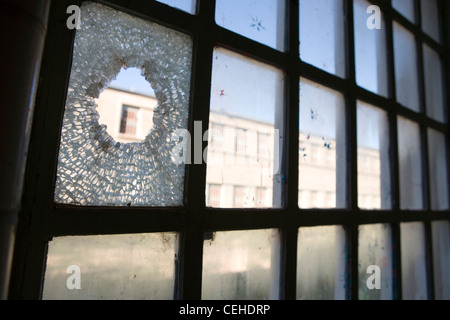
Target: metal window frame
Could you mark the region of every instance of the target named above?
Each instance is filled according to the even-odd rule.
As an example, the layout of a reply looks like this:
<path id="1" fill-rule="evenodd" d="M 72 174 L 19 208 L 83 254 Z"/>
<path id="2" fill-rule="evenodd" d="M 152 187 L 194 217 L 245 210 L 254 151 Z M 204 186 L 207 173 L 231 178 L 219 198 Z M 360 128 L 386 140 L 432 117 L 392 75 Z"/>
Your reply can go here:
<path id="1" fill-rule="evenodd" d="M 449 220 L 449 211 L 432 211 L 430 207 L 428 185 L 427 127 L 445 133 L 447 144 L 447 168 L 450 168 L 448 144 L 450 116 L 447 111 L 447 122 L 443 124 L 399 105 L 395 98 L 395 85 L 392 24 L 394 19 L 414 34 L 417 43 L 421 105 L 424 106 L 422 41 L 438 52 L 445 66 L 445 80 L 446 108 L 450 111 L 450 22 L 443 19 L 444 15 L 450 16 L 450 3 L 439 0 L 445 43 L 441 45 L 421 31 L 420 0 L 415 0 L 417 23 L 412 23 L 391 8 L 391 1 L 369 0 L 382 9 L 386 25 L 389 98 L 385 98 L 357 86 L 355 76 L 353 13 L 353 0 L 344 0 L 347 20 L 345 25 L 347 77 L 343 79 L 312 66 L 299 59 L 299 0 L 287 0 L 286 13 L 287 45 L 284 53 L 215 25 L 215 0 L 197 0 L 197 15 L 192 15 L 154 1 L 136 0 L 94 0 L 192 35 L 194 40 L 189 129 L 194 130 L 194 121 L 202 121 L 204 130 L 208 130 L 211 74 L 214 46 L 220 46 L 272 65 L 285 71 L 286 77 L 283 137 L 285 154 L 282 165 L 285 177 L 284 207 L 277 209 L 229 209 L 207 208 L 205 204 L 205 193 L 206 183 L 206 164 L 188 165 L 186 169 L 184 206 L 175 208 L 91 207 L 72 207 L 53 203 L 53 198 L 60 134 L 70 71 L 74 32 L 65 27 L 66 9 L 71 4 L 81 4 L 81 0 L 52 1 L 45 49 L 36 101 L 36 106 L 27 166 L 22 209 L 20 213 L 10 286 L 10 297 L 14 299 L 41 299 L 48 241 L 57 236 L 173 232 L 179 233 L 179 253 L 174 299 L 201 299 L 204 233 L 219 231 L 274 228 L 280 230 L 281 237 L 280 274 L 280 299 L 292 300 L 296 298 L 297 251 L 297 232 L 300 227 L 328 225 L 343 225 L 347 231 L 348 245 L 348 299 L 358 300 L 358 226 L 366 224 L 386 223 L 392 225 L 394 273 L 394 299 L 402 299 L 400 223 L 418 221 L 425 223 L 428 273 L 429 298 L 434 299 L 434 294 L 431 222 L 439 220 Z M 347 209 L 298 209 L 299 77 L 304 77 L 341 92 L 346 99 L 347 161 Z M 357 203 L 356 100 L 362 100 L 388 112 L 392 148 L 390 158 L 393 198 L 391 210 L 359 210 Z M 401 210 L 399 204 L 399 177 L 397 139 L 397 118 L 398 114 L 419 123 L 421 131 L 425 210 L 417 211 Z"/>

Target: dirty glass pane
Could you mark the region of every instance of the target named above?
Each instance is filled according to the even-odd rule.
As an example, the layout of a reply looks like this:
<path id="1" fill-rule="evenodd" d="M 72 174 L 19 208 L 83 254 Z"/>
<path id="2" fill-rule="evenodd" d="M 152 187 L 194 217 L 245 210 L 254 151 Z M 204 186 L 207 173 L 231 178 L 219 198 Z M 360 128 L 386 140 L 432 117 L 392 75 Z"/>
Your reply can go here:
<path id="1" fill-rule="evenodd" d="M 215 232 L 210 239 L 204 241 L 203 258 L 202 299 L 209 300 L 265 300 L 278 298 L 279 266 L 279 235 L 278 230 L 257 230 L 255 231 L 245 231 Z"/>
<path id="2" fill-rule="evenodd" d="M 422 27 L 423 31 L 433 38 L 433 39 L 441 43 L 441 35 L 440 24 L 441 26 L 438 1 L 436 0 L 421 0 L 421 11 Z"/>
<path id="3" fill-rule="evenodd" d="M 425 235 L 425 229 L 423 223 L 417 222 L 411 223 L 401 223 L 401 255 L 402 277 L 402 294 L 404 300 L 424 300 L 428 299 L 427 281 L 426 252 Z"/>
<path id="4" fill-rule="evenodd" d="M 171 139 L 177 129 L 185 129 L 187 125 L 191 71 L 192 39 L 188 36 L 151 22 L 145 21 L 96 3 L 84 2 L 81 8 L 81 28 L 77 30 L 74 44 L 73 59 L 60 143 L 56 185 L 54 198 L 57 203 L 77 205 L 182 206 L 184 179 L 184 165 L 173 161 L 172 153 L 177 145 L 176 139 Z M 153 128 L 140 142 L 122 143 L 118 142 L 106 131 L 106 125 L 99 122 L 100 118 L 95 100 L 114 78 L 118 75 L 122 68 L 138 68 L 154 90 L 157 103 L 153 111 Z"/>
<path id="5" fill-rule="evenodd" d="M 401 209 L 423 209 L 423 195 L 422 164 L 422 157 L 419 126 L 418 124 L 402 117 L 398 117 L 398 148 L 400 184 L 400 205 Z"/>
<path id="6" fill-rule="evenodd" d="M 392 253 L 393 253 L 391 229 L 390 225 L 386 224 L 379 224 L 375 225 L 364 225 L 359 227 L 358 249 L 359 289 L 359 300 L 393 300 L 393 266 Z M 379 268 L 379 281 L 370 277 L 377 273 L 368 267 L 375 266 Z"/>
<path id="7" fill-rule="evenodd" d="M 297 277 L 297 290 L 296 297 L 300 300 L 343 300 L 347 298 L 347 283 L 346 278 L 347 258 L 345 234 L 343 227 L 339 226 L 329 226 L 325 227 L 320 227 L 300 228 L 298 236 Z"/>
<path id="8" fill-rule="evenodd" d="M 415 22 L 415 3 L 414 5 L 415 0 L 392 0 L 392 4 L 393 8 L 403 15 L 405 17 L 412 22 Z"/>
<path id="9" fill-rule="evenodd" d="M 48 254 L 44 282 L 43 298 L 50 300 L 146 300 L 162 299 L 167 300 L 173 299 L 174 289 L 174 275 L 176 234 L 166 233 L 162 234 L 145 234 L 123 235 L 58 237 L 49 242 Z"/>
<path id="10" fill-rule="evenodd" d="M 363 209 L 391 209 L 392 200 L 389 154 L 390 148 L 388 119 L 386 112 L 363 102 L 357 101 L 357 137 L 358 149 L 357 153 L 358 173 L 358 206 Z"/>
<path id="11" fill-rule="evenodd" d="M 399 24 L 394 22 L 393 26 L 394 34 L 394 51 L 395 73 L 396 87 L 397 101 L 404 106 L 414 111 L 419 112 L 420 108 L 418 73 L 416 47 L 416 43 L 413 34 Z"/>
<path id="12" fill-rule="evenodd" d="M 443 72 L 443 64 L 438 54 L 426 44 L 423 44 L 424 69 L 425 85 L 426 110 L 429 117 L 441 122 L 446 122 L 445 119 L 444 86 L 443 81 L 444 77 Z"/>
<path id="13" fill-rule="evenodd" d="M 345 34 L 344 30 L 345 20 L 343 0 L 300 0 L 300 32 L 300 57 L 303 61 L 323 70 L 341 77 L 345 77 Z"/>
<path id="14" fill-rule="evenodd" d="M 216 9 L 215 20 L 218 25 L 237 33 L 243 36 L 259 42 L 263 44 L 284 52 L 285 46 L 285 30 L 286 0 L 216 0 Z"/>
<path id="15" fill-rule="evenodd" d="M 342 94 L 305 79 L 300 79 L 300 133 L 299 156 L 299 208 L 342 208 L 346 206 L 346 165 L 345 124 L 345 102 Z"/>
<path id="16" fill-rule="evenodd" d="M 447 160 L 447 147 L 445 136 L 441 133 L 432 129 L 428 129 L 428 146 L 429 150 L 428 154 L 429 168 L 430 198 L 431 210 L 445 210 L 449 209 L 448 177 Z"/>
<path id="17" fill-rule="evenodd" d="M 156 0 L 158 1 L 165 4 L 169 5 L 169 6 L 177 8 L 192 14 L 196 14 L 196 0 Z"/>
<path id="18" fill-rule="evenodd" d="M 386 30 L 383 17 L 381 14 L 380 29 L 369 29 L 367 26 L 367 20 L 369 16 L 366 9 L 373 4 L 366 0 L 354 0 L 354 21 L 355 43 L 356 80 L 358 85 L 372 92 L 385 96 L 388 94 L 386 39 Z"/>
<path id="19" fill-rule="evenodd" d="M 434 265 L 433 263 L 434 271 L 435 299 L 439 300 L 450 300 L 450 278 L 448 274 L 450 270 L 450 225 L 449 221 L 434 221 L 432 224 L 432 238 Z"/>
<path id="20" fill-rule="evenodd" d="M 220 185 L 219 201 L 210 202 L 211 198 L 206 194 L 206 205 L 227 208 L 281 207 L 281 182 L 280 176 L 279 159 L 281 155 L 279 125 L 283 108 L 283 101 L 284 75 L 280 70 L 224 49 L 217 48 L 214 52 L 211 93 L 211 107 L 209 129 L 203 138 L 209 142 L 206 153 L 207 171 L 207 185 Z M 258 200 L 258 191 L 265 188 L 264 199 Z"/>

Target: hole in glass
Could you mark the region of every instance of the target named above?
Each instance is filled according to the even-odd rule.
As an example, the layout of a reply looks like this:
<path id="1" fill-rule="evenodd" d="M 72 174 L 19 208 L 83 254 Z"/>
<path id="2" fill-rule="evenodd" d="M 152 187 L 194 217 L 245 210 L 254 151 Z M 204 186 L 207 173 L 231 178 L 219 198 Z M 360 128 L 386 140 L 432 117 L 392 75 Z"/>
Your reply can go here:
<path id="1" fill-rule="evenodd" d="M 118 143 L 130 143 L 143 141 L 150 132 L 153 126 L 153 112 L 157 104 L 157 100 L 153 89 L 148 81 L 142 76 L 140 68 L 122 68 L 116 79 L 111 82 L 106 89 L 102 91 L 98 99 L 95 100 L 99 116 L 99 123 L 105 126 L 108 134 Z"/>

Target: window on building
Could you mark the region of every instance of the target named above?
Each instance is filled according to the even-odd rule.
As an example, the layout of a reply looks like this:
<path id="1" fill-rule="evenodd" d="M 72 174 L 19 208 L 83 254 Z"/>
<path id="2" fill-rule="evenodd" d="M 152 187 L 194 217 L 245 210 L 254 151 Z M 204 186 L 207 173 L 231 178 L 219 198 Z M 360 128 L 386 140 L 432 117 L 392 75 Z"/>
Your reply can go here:
<path id="1" fill-rule="evenodd" d="M 136 135 L 137 131 L 138 119 L 138 115 L 139 109 L 135 107 L 126 106 L 122 106 L 122 111 L 120 123 L 120 128 L 119 132 L 123 134 L 132 135 Z"/>
<path id="2" fill-rule="evenodd" d="M 394 0 L 390 1 L 360 0 L 236 1 L 220 0 L 174 1 L 86 1 L 81 4 L 82 21 L 80 30 L 67 30 L 63 14 L 71 2 L 63 0 L 52 2 L 42 74 L 38 92 L 22 214 L 15 254 L 11 292 L 12 298 L 215 299 L 450 299 L 449 268 L 449 98 L 444 79 L 450 78 L 445 67 L 450 63 L 443 39 L 447 39 L 442 0 Z M 154 89 L 157 103 L 153 111 L 153 127 L 144 140 L 134 143 L 117 143 L 99 122 L 94 100 L 124 66 L 137 68 Z M 72 264 L 88 271 L 89 290 L 66 292 L 67 269 Z M 208 140 L 224 150 L 222 157 L 210 162 L 206 130 L 223 128 L 223 140 Z M 120 132 L 130 134 L 137 131 L 136 109 L 124 106 L 121 116 Z M 368 268 L 375 265 L 381 269 L 381 290 L 376 292 L 367 287 Z M 380 28 L 370 28 L 368 5 L 379 5 L 381 15 Z M 175 162 L 183 142 L 186 147 L 186 163 Z M 265 154 L 269 165 L 256 161 Z"/>

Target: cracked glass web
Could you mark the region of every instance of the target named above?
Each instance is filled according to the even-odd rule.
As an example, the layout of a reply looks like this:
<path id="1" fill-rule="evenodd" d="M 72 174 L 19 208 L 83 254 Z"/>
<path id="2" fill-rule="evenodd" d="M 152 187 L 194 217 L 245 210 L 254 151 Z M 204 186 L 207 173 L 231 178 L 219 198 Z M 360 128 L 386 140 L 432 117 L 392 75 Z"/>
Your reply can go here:
<path id="1" fill-rule="evenodd" d="M 73 52 L 73 59 L 61 136 L 55 192 L 55 202 L 76 205 L 119 205 L 152 206 L 175 206 L 182 205 L 185 167 L 172 161 L 172 153 L 176 143 L 171 137 L 177 129 L 187 129 L 191 70 L 192 40 L 189 36 L 96 3 L 85 2 L 81 8 L 81 27 L 76 33 Z M 158 102 L 153 115 L 153 127 L 143 141 L 133 143 L 118 143 L 106 132 L 106 126 L 99 123 L 99 116 L 95 100 L 123 68 L 138 68 L 154 90 Z"/>

